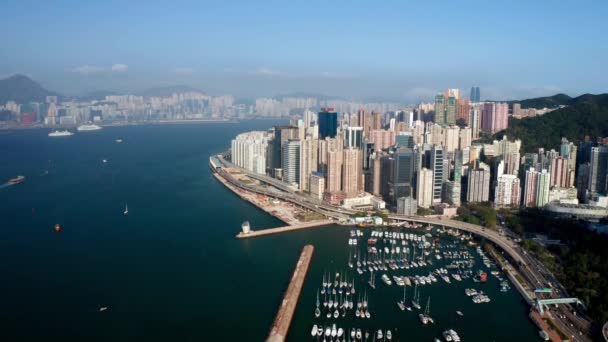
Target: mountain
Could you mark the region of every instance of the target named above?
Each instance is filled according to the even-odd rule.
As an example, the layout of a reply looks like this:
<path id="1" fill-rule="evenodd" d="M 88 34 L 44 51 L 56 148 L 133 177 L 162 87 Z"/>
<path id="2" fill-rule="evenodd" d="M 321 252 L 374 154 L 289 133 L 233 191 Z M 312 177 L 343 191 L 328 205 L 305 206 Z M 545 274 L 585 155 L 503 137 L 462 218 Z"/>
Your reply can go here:
<path id="1" fill-rule="evenodd" d="M 17 74 L 4 79 L 0 80 L 0 104 L 4 104 L 8 101 L 14 101 L 21 104 L 32 102 L 44 102 L 46 96 L 57 96 L 58 94 L 47 90 L 38 83 L 23 75 Z"/>
<path id="2" fill-rule="evenodd" d="M 557 94 L 552 96 L 535 98 L 518 101 L 508 101 L 511 106 L 514 103 L 520 103 L 522 109 L 529 108 L 534 108 L 538 109 L 547 108 L 555 108 L 561 105 L 569 105 L 574 99 L 565 94 Z"/>
<path id="3" fill-rule="evenodd" d="M 541 116 L 521 119 L 509 118 L 509 128 L 496 133 L 494 137 L 499 138 L 506 134 L 510 138 L 518 138 L 522 140 L 522 152 L 535 152 L 540 146 L 548 149 L 557 148 L 560 143 L 562 136 L 573 142 L 581 141 L 587 134 L 592 138 L 608 136 L 608 94 L 602 94 L 596 95 L 586 94 L 575 98 L 571 98 L 566 107 L 552 111 Z"/>
<path id="4" fill-rule="evenodd" d="M 174 86 L 156 87 L 144 90 L 136 95 L 142 96 L 151 97 L 151 96 L 156 97 L 156 96 L 161 97 L 170 96 L 176 93 L 195 92 L 202 93 L 206 93 L 198 89 L 190 86 L 184 85 L 178 85 Z"/>

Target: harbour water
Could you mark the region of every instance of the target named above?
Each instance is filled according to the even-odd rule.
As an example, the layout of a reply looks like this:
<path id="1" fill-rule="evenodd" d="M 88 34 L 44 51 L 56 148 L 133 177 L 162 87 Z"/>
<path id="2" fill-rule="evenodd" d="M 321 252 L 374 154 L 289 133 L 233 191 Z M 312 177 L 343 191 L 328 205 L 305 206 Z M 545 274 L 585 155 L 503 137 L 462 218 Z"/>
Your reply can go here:
<path id="1" fill-rule="evenodd" d="M 237 124 L 223 123 L 214 124 L 111 127 L 63 138 L 48 138 L 46 129 L 0 132 L 0 183 L 19 175 L 27 176 L 25 182 L 0 188 L 0 290 L 4 294 L 0 311 L 1 341 L 61 340 L 66 341 L 197 341 L 214 339 L 260 341 L 265 340 L 302 247 L 309 243 L 315 245 L 315 252 L 289 334 L 289 340 L 308 341 L 314 322 L 314 302 L 324 271 L 346 269 L 349 228 L 335 226 L 242 240 L 233 238 L 246 219 L 254 229 L 282 226 L 281 222 L 240 199 L 213 178 L 207 164 L 209 155 L 226 149 L 234 136 L 240 132 L 257 129 L 264 130 L 274 123 L 267 121 L 252 121 Z M 473 284 L 464 282 L 447 286 L 441 282 L 424 288 L 423 302 L 432 295 L 432 315 L 439 324 L 435 327 L 422 327 L 414 313 L 400 312 L 395 303 L 402 289 L 396 287 L 369 293 L 375 316 L 368 322 L 352 319 L 343 327 L 364 326 L 399 329 L 400 340 L 431 341 L 440 329 L 450 324 L 468 341 L 532 341 L 537 339 L 536 329 L 527 317 L 527 308 L 514 290 L 499 294 L 498 286 L 488 286 L 492 303 L 475 305 L 464 294 L 464 288 Z M 454 310 L 462 310 L 465 316 L 457 320 Z M 54 232 L 55 224 L 61 224 L 61 233 Z M 129 215 L 122 214 L 127 203 Z M 384 286 L 378 277 L 378 287 Z"/>

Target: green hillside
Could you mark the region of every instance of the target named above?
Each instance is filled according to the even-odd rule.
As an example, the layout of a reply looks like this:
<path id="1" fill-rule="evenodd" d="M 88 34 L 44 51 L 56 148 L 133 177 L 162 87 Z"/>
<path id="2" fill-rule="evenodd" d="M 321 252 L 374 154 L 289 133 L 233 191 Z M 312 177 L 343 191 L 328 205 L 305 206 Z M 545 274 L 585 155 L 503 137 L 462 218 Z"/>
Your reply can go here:
<path id="1" fill-rule="evenodd" d="M 522 152 L 535 152 L 538 147 L 555 148 L 560 144 L 561 138 L 565 137 L 571 141 L 577 142 L 583 139 L 587 134 L 593 138 L 608 136 L 608 94 L 593 95 L 586 94 L 581 96 L 571 99 L 567 107 L 556 110 L 541 116 L 521 119 L 509 118 L 509 128 L 494 134 L 495 139 L 501 137 L 505 134 L 510 138 L 518 138 L 522 140 Z"/>

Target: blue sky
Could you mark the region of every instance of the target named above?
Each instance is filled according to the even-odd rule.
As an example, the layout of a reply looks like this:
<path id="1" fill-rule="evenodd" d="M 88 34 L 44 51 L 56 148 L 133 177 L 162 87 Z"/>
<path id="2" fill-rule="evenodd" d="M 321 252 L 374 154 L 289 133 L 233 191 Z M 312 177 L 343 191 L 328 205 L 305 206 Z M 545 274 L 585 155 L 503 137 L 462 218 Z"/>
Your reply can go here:
<path id="1" fill-rule="evenodd" d="M 52 89 L 71 94 L 103 89 L 130 92 L 153 86 L 184 84 L 195 86 L 212 93 L 232 93 L 242 98 L 303 91 L 361 99 L 369 97 L 413 101 L 430 97 L 434 92 L 449 87 L 469 88 L 473 85 L 481 85 L 483 98 L 518 98 L 552 94 L 560 91 L 572 94 L 606 92 L 608 40 L 607 1 L 269 1 L 50 1 L 4 0 L 0 6 L 0 76 L 23 72 Z"/>

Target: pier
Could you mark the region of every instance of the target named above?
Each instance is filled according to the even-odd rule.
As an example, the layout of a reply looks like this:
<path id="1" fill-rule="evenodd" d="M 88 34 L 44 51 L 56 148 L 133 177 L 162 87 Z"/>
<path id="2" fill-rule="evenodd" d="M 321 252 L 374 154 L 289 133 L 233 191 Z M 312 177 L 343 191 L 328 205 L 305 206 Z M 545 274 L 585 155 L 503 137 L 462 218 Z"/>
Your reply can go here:
<path id="1" fill-rule="evenodd" d="M 287 289 L 271 328 L 269 335 L 266 341 L 269 342 L 281 342 L 285 341 L 297 304 L 298 300 L 312 257 L 314 250 L 314 245 L 305 245 L 302 251 Z"/>
<path id="2" fill-rule="evenodd" d="M 292 231 L 313 228 L 328 225 L 334 222 L 331 220 L 319 220 L 315 221 L 302 223 L 286 226 L 261 230 L 257 231 L 251 231 L 248 233 L 244 233 L 242 232 L 236 235 L 236 238 L 240 239 L 257 237 L 262 236 Z"/>

